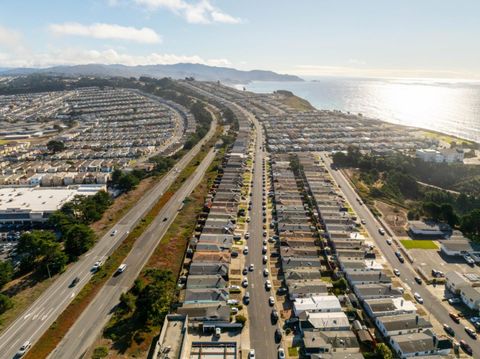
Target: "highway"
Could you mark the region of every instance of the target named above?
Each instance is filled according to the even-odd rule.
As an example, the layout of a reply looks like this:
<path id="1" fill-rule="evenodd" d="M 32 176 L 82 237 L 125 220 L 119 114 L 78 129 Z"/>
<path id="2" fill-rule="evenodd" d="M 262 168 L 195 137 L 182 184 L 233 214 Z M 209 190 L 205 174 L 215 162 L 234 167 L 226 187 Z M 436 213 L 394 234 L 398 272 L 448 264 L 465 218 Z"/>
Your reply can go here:
<path id="1" fill-rule="evenodd" d="M 274 288 L 271 292 L 265 290 L 264 284 L 266 279 L 263 275 L 263 269 L 268 267 L 262 263 L 263 218 L 262 201 L 263 196 L 262 191 L 262 165 L 264 158 L 264 151 L 261 149 L 263 138 L 260 126 L 251 114 L 247 114 L 255 125 L 256 129 L 255 162 L 254 167 L 252 194 L 252 208 L 250 212 L 251 221 L 248 226 L 250 234 L 250 239 L 248 240 L 249 252 L 246 259 L 246 263 L 255 265 L 255 270 L 248 273 L 249 285 L 249 291 L 251 298 L 250 304 L 248 305 L 250 340 L 250 345 L 256 352 L 258 358 L 272 359 L 277 358 L 277 348 L 274 339 L 274 334 L 277 327 L 271 323 L 271 312 L 273 308 L 268 303 L 268 299 L 270 295 L 274 295 Z"/>
<path id="2" fill-rule="evenodd" d="M 174 220 L 183 201 L 195 188 L 201 181 L 216 155 L 212 148 L 208 154 L 194 172 L 161 210 L 159 214 L 148 228 L 137 240 L 124 262 L 127 266 L 125 272 L 109 279 L 106 284 L 100 291 L 78 319 L 58 346 L 48 358 L 80 358 L 90 347 L 101 333 L 103 328 L 110 318 L 115 307 L 119 302 L 120 295 L 131 287 L 169 227 Z"/>
<path id="3" fill-rule="evenodd" d="M 217 125 L 216 118 L 212 123 L 210 130 L 204 138 L 181 159 L 177 163 L 155 186 L 144 195 L 112 229 L 118 232 L 113 236 L 109 233 L 105 234 L 89 252 L 84 255 L 76 262 L 67 268 L 43 294 L 0 335 L 0 358 L 12 358 L 23 343 L 28 340 L 34 344 L 65 309 L 77 294 L 90 279 L 92 274 L 91 269 L 95 261 L 106 259 L 126 237 L 139 221 L 153 206 L 176 179 L 178 175 L 195 156 L 199 151 L 202 145 L 212 137 L 216 130 Z M 70 289 L 69 285 L 75 277 L 79 277 L 81 281 L 74 287 Z"/>
<path id="4" fill-rule="evenodd" d="M 381 236 L 377 230 L 382 227 L 368 208 L 364 205 L 360 205 L 356 199 L 358 196 L 348 180 L 345 177 L 341 171 L 331 169 L 331 159 L 322 153 L 322 158 L 326 164 L 327 168 L 334 179 L 341 187 L 343 193 L 353 209 L 361 219 L 366 221 L 365 227 L 384 257 L 390 264 L 392 268 L 396 268 L 400 270 L 400 278 L 412 292 L 418 292 L 424 300 L 424 308 L 441 324 L 445 323 L 454 329 L 456 341 L 464 340 L 473 348 L 473 357 L 480 357 L 480 343 L 467 335 L 464 329 L 467 321 L 463 320 L 460 324 L 456 324 L 449 316 L 449 312 L 444 306 L 440 300 L 427 289 L 425 284 L 420 285 L 415 282 L 414 277 L 418 276 L 407 258 L 402 265 L 394 253 L 397 249 L 394 243 L 390 246 L 386 242 L 388 235 Z M 468 324 L 469 328 L 473 328 L 472 324 Z M 452 308 L 451 312 L 457 312 Z"/>

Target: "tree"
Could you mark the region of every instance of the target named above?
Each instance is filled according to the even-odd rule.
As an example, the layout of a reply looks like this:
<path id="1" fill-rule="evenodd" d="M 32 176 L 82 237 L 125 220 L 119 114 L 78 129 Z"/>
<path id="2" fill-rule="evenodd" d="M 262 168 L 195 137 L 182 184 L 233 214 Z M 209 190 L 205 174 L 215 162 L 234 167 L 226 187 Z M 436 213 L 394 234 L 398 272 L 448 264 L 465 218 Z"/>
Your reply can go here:
<path id="1" fill-rule="evenodd" d="M 7 296 L 3 294 L 0 293 L 0 314 L 2 314 L 9 309 L 13 307 L 13 303 L 11 299 Z"/>
<path id="2" fill-rule="evenodd" d="M 386 359 L 393 359 L 393 355 L 391 350 L 386 344 L 382 343 L 378 343 L 376 346 L 375 351 L 377 358 Z"/>
<path id="3" fill-rule="evenodd" d="M 440 218 L 441 210 L 440 206 L 435 203 L 431 202 L 425 202 L 427 203 L 423 203 L 422 208 L 423 212 L 430 218 L 436 221 Z"/>
<path id="4" fill-rule="evenodd" d="M 460 230 L 468 236 L 472 236 L 475 240 L 480 238 L 480 209 L 476 209 L 461 218 L 460 229 Z"/>
<path id="5" fill-rule="evenodd" d="M 76 224 L 71 226 L 65 234 L 64 238 L 65 246 L 65 252 L 71 260 L 76 260 L 79 256 L 87 251 L 94 245 L 95 241 L 95 234 L 91 228 L 84 224 Z"/>
<path id="6" fill-rule="evenodd" d="M 247 319 L 244 315 L 238 314 L 237 316 L 236 314 L 235 321 L 238 323 L 242 324 L 244 326 L 247 320 Z"/>
<path id="7" fill-rule="evenodd" d="M 451 204 L 450 204 L 445 203 L 440 206 L 440 218 L 446 222 L 452 227 L 456 226 L 458 224 L 459 220 Z"/>
<path id="8" fill-rule="evenodd" d="M 121 177 L 122 177 L 123 174 L 121 170 L 117 168 L 116 167 L 112 173 L 112 177 L 111 180 L 114 185 L 118 185 Z"/>
<path id="9" fill-rule="evenodd" d="M 56 246 L 52 247 L 51 251 L 44 257 L 43 261 L 39 265 L 38 269 L 42 275 L 47 276 L 51 276 L 58 273 L 63 272 L 64 269 L 68 261 L 67 255 L 62 251 L 59 244 L 56 244 Z"/>
<path id="10" fill-rule="evenodd" d="M 62 141 L 54 140 L 50 140 L 47 144 L 47 148 L 50 152 L 55 153 L 63 151 L 65 149 L 65 145 Z"/>
<path id="11" fill-rule="evenodd" d="M 20 238 L 17 247 L 17 251 L 20 258 L 20 270 L 23 272 L 27 272 L 35 268 L 44 258 L 46 256 L 59 247 L 59 245 L 53 232 L 47 231 L 35 230 L 29 233 L 24 233 Z"/>
<path id="12" fill-rule="evenodd" d="M 0 289 L 7 283 L 12 280 L 14 270 L 12 265 L 10 261 L 4 261 L 0 262 Z"/>
<path id="13" fill-rule="evenodd" d="M 127 192 L 133 189 L 138 185 L 139 181 L 139 179 L 133 175 L 129 173 L 122 176 L 119 181 L 119 188 L 122 190 Z"/>

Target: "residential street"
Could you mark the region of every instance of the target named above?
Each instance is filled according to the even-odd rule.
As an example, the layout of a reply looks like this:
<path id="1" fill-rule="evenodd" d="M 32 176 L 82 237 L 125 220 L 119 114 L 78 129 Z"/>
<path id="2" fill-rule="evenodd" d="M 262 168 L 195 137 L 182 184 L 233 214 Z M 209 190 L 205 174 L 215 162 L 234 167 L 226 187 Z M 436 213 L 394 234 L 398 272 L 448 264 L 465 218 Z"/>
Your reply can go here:
<path id="1" fill-rule="evenodd" d="M 335 180 L 341 187 L 343 193 L 353 209 L 361 219 L 365 219 L 366 223 L 365 227 L 371 237 L 375 242 L 377 247 L 393 268 L 398 268 L 401 273 L 400 279 L 410 288 L 412 292 L 418 292 L 424 300 L 425 304 L 425 309 L 442 324 L 445 323 L 454 329 L 456 341 L 464 340 L 473 348 L 473 357 L 480 357 L 480 342 L 469 337 L 464 330 L 464 325 L 455 323 L 449 316 L 449 312 L 443 305 L 426 287 L 425 282 L 421 285 L 417 284 L 414 279 L 417 275 L 412 266 L 407 260 L 402 265 L 394 253 L 396 249 L 395 244 L 389 245 L 386 242 L 388 235 L 381 236 L 378 231 L 381 226 L 368 208 L 364 205 L 360 205 L 356 199 L 358 197 L 354 190 L 340 170 L 331 170 L 331 159 L 323 154 L 322 158 L 325 162 L 330 173 Z"/>

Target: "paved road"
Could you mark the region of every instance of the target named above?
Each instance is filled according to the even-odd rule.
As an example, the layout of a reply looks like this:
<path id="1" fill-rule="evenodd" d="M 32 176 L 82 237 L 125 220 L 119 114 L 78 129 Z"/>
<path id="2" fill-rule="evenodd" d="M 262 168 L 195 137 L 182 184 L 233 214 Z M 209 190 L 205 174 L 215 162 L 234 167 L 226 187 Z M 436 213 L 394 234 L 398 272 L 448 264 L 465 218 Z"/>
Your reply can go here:
<path id="1" fill-rule="evenodd" d="M 34 344 L 63 311 L 88 281 L 91 276 L 91 267 L 96 261 L 106 258 L 126 237 L 140 219 L 144 216 L 176 179 L 179 173 L 199 151 L 201 146 L 212 137 L 218 122 L 214 121 L 208 134 L 178 162 L 176 166 L 163 177 L 158 184 L 145 194 L 129 212 L 112 228 L 118 231 L 114 237 L 108 233 L 100 239 L 93 249 L 84 255 L 55 280 L 53 284 L 23 313 L 0 335 L 0 357 L 11 359 L 23 343 L 28 340 Z M 80 282 L 73 288 L 69 288 L 69 284 L 75 277 L 80 277 Z"/>
<path id="2" fill-rule="evenodd" d="M 120 295 L 131 287 L 170 225 L 174 220 L 183 201 L 195 188 L 201 181 L 214 158 L 215 153 L 212 149 L 194 172 L 162 209 L 157 217 L 142 235 L 135 243 L 130 253 L 124 261 L 127 267 L 125 272 L 108 280 L 106 284 L 78 319 L 56 349 L 51 354 L 48 358 L 80 358 L 100 334 L 103 328 L 110 318 L 114 308 L 119 302 Z"/>
<path id="3" fill-rule="evenodd" d="M 254 120 L 256 130 L 255 164 L 254 164 L 252 205 L 252 209 L 250 213 L 251 221 L 249 225 L 250 238 L 248 241 L 249 251 L 246 262 L 255 264 L 255 270 L 249 273 L 249 289 L 251 301 L 248 307 L 249 318 L 250 346 L 256 350 L 256 357 L 261 358 L 270 359 L 277 358 L 277 346 L 274 340 L 274 333 L 277 326 L 272 324 L 270 317 L 272 309 L 268 303 L 268 299 L 274 292 L 266 291 L 264 286 L 265 278 L 263 275 L 263 269 L 267 267 L 262 263 L 263 219 L 262 200 L 263 196 L 262 191 L 262 164 L 264 157 L 264 153 L 260 148 L 262 145 L 262 135 L 259 124 Z"/>
<path id="4" fill-rule="evenodd" d="M 341 171 L 330 170 L 331 160 L 324 155 L 321 156 L 327 164 L 327 168 L 337 183 L 340 185 L 345 197 L 359 217 L 366 220 L 366 228 L 371 238 L 373 238 L 377 246 L 391 266 L 400 270 L 401 274 L 400 279 L 410 288 L 412 292 L 418 292 L 424 300 L 426 310 L 441 323 L 446 323 L 454 329 L 456 335 L 455 337 L 457 341 L 464 339 L 473 349 L 474 357 L 480 357 L 480 343 L 476 340 L 471 339 L 465 332 L 464 327 L 467 321 L 462 321 L 464 325 L 453 322 L 449 316 L 449 312 L 443 305 L 439 299 L 435 296 L 426 288 L 425 284 L 419 285 L 415 282 L 414 277 L 418 276 L 410 263 L 406 258 L 405 263 L 401 264 L 394 253 L 397 249 L 393 243 L 390 247 L 386 242 L 387 235 L 383 236 L 379 234 L 378 230 L 380 225 L 371 212 L 365 205 L 360 205 L 356 199 L 358 197 L 355 191 L 350 184 Z M 467 326 L 473 328 L 472 324 Z M 455 312 L 452 307 L 452 312 Z"/>

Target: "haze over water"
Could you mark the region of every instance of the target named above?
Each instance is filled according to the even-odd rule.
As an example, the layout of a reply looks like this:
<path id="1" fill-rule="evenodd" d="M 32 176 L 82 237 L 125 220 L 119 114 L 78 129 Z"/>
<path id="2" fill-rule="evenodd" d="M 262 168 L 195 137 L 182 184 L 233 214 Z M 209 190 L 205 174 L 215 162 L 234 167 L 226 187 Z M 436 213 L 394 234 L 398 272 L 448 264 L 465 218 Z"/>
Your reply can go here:
<path id="1" fill-rule="evenodd" d="M 246 86 L 247 90 L 259 93 L 266 93 L 281 89 L 292 91 L 296 95 L 306 99 L 314 106 L 319 109 L 349 111 L 389 122 L 429 129 L 450 134 L 467 139 L 480 142 L 480 82 L 456 82 L 448 80 L 402 79 L 372 79 L 323 77 L 313 81 L 297 82 L 254 82 Z"/>

